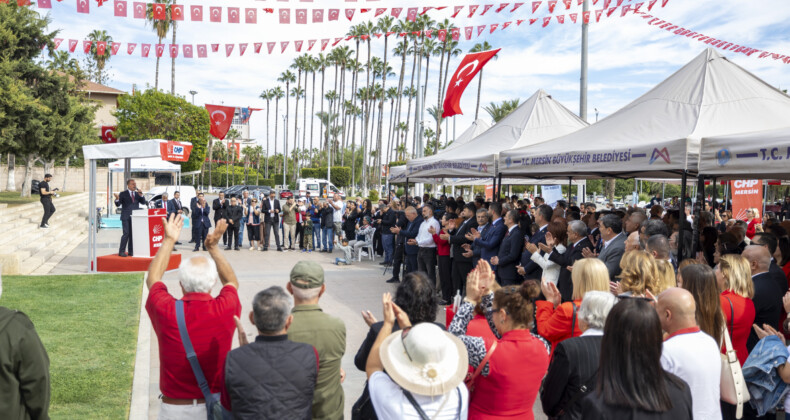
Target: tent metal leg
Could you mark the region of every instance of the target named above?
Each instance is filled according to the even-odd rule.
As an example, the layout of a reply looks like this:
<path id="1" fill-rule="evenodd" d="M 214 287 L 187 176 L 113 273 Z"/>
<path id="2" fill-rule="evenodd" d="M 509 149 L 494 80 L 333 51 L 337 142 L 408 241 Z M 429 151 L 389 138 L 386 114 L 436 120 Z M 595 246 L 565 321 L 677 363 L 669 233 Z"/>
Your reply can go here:
<path id="1" fill-rule="evenodd" d="M 97 271 L 96 262 L 97 264 L 96 253 L 96 210 L 96 170 L 97 166 L 95 158 L 90 161 L 89 188 L 89 216 L 88 220 L 89 238 L 89 248 L 90 272 L 94 272 Z"/>
<path id="2" fill-rule="evenodd" d="M 405 187 L 404 193 L 405 191 L 405 201 L 408 202 L 409 196 L 409 179 L 407 176 L 406 180 Z M 405 211 L 405 208 L 404 209 Z"/>
<path id="3" fill-rule="evenodd" d="M 500 173 L 498 174 L 497 191 L 497 201 L 501 198 L 502 182 L 502 174 Z"/>
<path id="4" fill-rule="evenodd" d="M 679 222 L 680 226 L 679 229 L 677 243 L 677 262 L 680 263 L 683 258 L 683 230 L 683 220 L 685 220 L 685 205 L 686 183 L 688 174 L 686 170 L 682 170 L 681 187 L 680 197 L 678 205 L 679 215 Z"/>
<path id="5" fill-rule="evenodd" d="M 717 182 L 717 180 L 714 176 L 712 179 L 711 177 L 712 193 L 712 198 L 711 209 L 715 211 L 718 207 L 717 203 L 716 205 L 717 199 L 717 190 L 718 186 L 716 182 Z"/>
<path id="6" fill-rule="evenodd" d="M 704 192 L 705 188 L 704 184 L 705 180 L 704 175 L 698 175 L 696 205 L 692 207 L 693 209 L 694 218 L 692 242 L 692 250 L 696 251 L 700 249 L 699 244 L 700 230 L 701 232 L 700 219 L 701 213 L 704 208 L 705 196 Z"/>
<path id="7" fill-rule="evenodd" d="M 568 205 L 569 207 L 571 203 L 572 191 L 572 177 L 569 177 L 568 192 Z"/>

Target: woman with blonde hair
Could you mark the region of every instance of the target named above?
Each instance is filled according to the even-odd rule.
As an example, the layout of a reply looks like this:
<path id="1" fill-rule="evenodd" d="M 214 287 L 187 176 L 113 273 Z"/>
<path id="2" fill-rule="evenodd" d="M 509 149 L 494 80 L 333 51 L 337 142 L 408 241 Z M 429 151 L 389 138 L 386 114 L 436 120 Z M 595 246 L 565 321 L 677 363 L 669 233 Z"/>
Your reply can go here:
<path id="1" fill-rule="evenodd" d="M 762 223 L 760 217 L 759 210 L 755 208 L 751 208 L 746 210 L 747 226 L 746 232 L 746 236 L 751 240 L 756 232 L 756 226 Z"/>
<path id="2" fill-rule="evenodd" d="M 657 291 L 658 271 L 656 267 L 655 258 L 649 252 L 638 250 L 634 250 L 624 254 L 620 262 L 621 274 L 619 275 L 620 281 L 617 290 L 619 295 L 626 297 L 634 297 L 645 296 L 647 291 L 650 291 L 653 295 L 657 295 Z"/>
<path id="3" fill-rule="evenodd" d="M 652 292 L 656 295 L 672 287 L 676 287 L 677 283 L 676 274 L 670 261 L 659 259 L 654 259 L 654 264 L 655 262 L 657 272 L 656 285 L 656 290 Z"/>
<path id="4" fill-rule="evenodd" d="M 748 356 L 747 342 L 756 314 L 755 306 L 752 300 L 754 296 L 754 285 L 751 279 L 751 269 L 747 259 L 737 254 L 729 254 L 721 257 L 714 271 L 720 295 L 720 303 L 726 321 L 726 325 L 735 351 L 739 361 L 742 366 Z"/>
<path id="5" fill-rule="evenodd" d="M 576 261 L 573 266 L 572 275 L 573 290 L 572 301 L 561 303 L 561 295 L 555 284 L 546 280 L 542 281 L 541 287 L 545 300 L 536 301 L 537 309 L 536 314 L 537 330 L 540 335 L 552 343 L 553 347 L 564 340 L 573 337 L 579 337 L 582 333 L 577 318 L 577 312 L 581 304 L 583 296 L 589 291 L 609 291 L 609 276 L 607 268 L 603 262 L 595 258 L 583 258 Z"/>

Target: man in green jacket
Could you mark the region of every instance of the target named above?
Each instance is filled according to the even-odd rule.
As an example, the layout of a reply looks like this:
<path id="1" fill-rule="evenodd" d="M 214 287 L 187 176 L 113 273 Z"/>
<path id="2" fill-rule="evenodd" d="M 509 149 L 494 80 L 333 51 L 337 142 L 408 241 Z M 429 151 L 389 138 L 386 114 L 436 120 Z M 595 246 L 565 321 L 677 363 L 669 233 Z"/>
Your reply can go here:
<path id="1" fill-rule="evenodd" d="M 342 320 L 327 314 L 322 311 L 318 303 L 326 288 L 324 281 L 324 272 L 320 265 L 312 261 L 301 261 L 294 266 L 290 274 L 290 281 L 287 285 L 287 289 L 294 297 L 293 320 L 287 336 L 291 341 L 309 344 L 316 348 L 319 356 L 319 370 L 312 408 L 312 420 L 334 420 L 343 418 L 344 402 L 344 393 L 341 385 L 345 375 L 341 368 L 341 360 L 345 351 L 346 328 Z"/>
<path id="2" fill-rule="evenodd" d="M 33 324 L 24 313 L 0 306 L 0 417 L 10 420 L 43 419 L 49 419 L 50 388 L 49 361 L 47 353 L 36 332 Z M 2 289 L 0 282 L 0 294 Z"/>

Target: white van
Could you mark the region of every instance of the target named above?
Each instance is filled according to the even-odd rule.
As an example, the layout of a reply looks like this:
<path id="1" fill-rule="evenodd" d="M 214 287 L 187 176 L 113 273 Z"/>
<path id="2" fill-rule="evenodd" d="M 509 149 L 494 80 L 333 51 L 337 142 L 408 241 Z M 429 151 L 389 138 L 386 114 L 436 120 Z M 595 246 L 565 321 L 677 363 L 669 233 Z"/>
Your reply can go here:
<path id="1" fill-rule="evenodd" d="M 180 194 L 180 199 L 185 216 L 189 214 L 191 199 L 197 196 L 194 186 L 182 185 L 180 186 L 156 186 L 145 192 L 144 195 L 149 204 L 148 203 L 149 208 L 155 208 L 159 207 L 163 193 L 167 192 L 169 200 L 174 198 L 174 193 L 179 190 Z"/>
<path id="2" fill-rule="evenodd" d="M 309 192 L 311 197 L 316 197 L 327 198 L 327 193 L 326 189 L 328 184 L 329 189 L 328 194 L 332 195 L 336 193 L 340 194 L 341 198 L 345 199 L 345 194 L 330 182 L 324 179 L 308 178 L 302 178 L 297 180 L 297 190 L 294 192 L 296 196 L 301 198 L 306 197 L 306 193 Z"/>

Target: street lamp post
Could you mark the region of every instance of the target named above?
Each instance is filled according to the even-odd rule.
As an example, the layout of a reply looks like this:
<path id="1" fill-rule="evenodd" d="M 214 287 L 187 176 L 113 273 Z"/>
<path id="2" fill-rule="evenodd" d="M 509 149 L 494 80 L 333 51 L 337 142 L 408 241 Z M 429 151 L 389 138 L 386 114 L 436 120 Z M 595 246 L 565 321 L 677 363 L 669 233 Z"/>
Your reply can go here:
<path id="1" fill-rule="evenodd" d="M 189 93 L 191 94 L 192 98 L 192 103 L 194 106 L 194 97 L 198 92 L 194 90 L 190 90 Z"/>
<path id="2" fill-rule="evenodd" d="M 287 133 L 288 129 L 287 120 L 287 115 L 282 116 L 284 122 L 283 139 L 283 189 L 286 185 L 287 161 Z"/>

